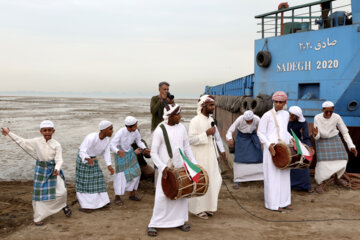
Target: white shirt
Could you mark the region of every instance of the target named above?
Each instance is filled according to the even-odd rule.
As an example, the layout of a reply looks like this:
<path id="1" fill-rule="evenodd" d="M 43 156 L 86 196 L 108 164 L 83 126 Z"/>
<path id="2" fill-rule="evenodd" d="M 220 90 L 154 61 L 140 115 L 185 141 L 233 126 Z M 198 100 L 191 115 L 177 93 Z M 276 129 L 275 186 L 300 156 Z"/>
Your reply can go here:
<path id="1" fill-rule="evenodd" d="M 166 123 L 163 123 L 165 127 L 168 134 L 169 140 L 173 155 L 172 161 L 175 168 L 179 168 L 184 166 L 184 162 L 180 154 L 179 147 L 188 159 L 194 163 L 197 164 L 192 152 L 189 142 L 186 129 L 181 123 L 171 126 Z M 152 143 L 151 152 L 152 159 L 155 164 L 159 169 L 161 173 L 165 167 L 172 167 L 169 160 L 170 158 L 168 153 L 163 135 L 163 131 L 158 125 L 154 132 Z"/>
<path id="2" fill-rule="evenodd" d="M 355 147 L 350 136 L 348 132 L 348 129 L 344 123 L 340 115 L 333 113 L 331 117 L 328 119 L 324 118 L 323 113 L 319 113 L 321 114 L 317 114 L 314 118 L 314 127 L 318 127 L 318 133 L 315 137 L 316 141 L 320 138 L 330 138 L 335 136 L 338 135 L 340 129 L 341 134 L 342 134 L 344 139 L 347 144 L 348 148 L 350 149 Z"/>
<path id="3" fill-rule="evenodd" d="M 86 161 L 85 158 L 90 158 L 90 156 L 94 156 L 103 155 L 105 161 L 107 166 L 111 166 L 111 158 L 110 154 L 109 137 L 105 137 L 102 141 L 99 137 L 99 132 L 94 132 L 96 133 L 91 133 L 85 137 L 85 138 L 80 146 L 79 151 L 80 158 L 82 159 L 83 163 L 87 163 L 87 159 Z"/>
<path id="4" fill-rule="evenodd" d="M 138 146 L 139 147 L 143 149 L 147 149 L 146 148 L 145 144 L 141 141 L 141 136 L 138 130 L 137 128 L 137 130 L 133 132 L 129 132 L 126 127 L 124 127 L 119 130 L 111 141 L 110 144 L 111 150 L 115 153 L 116 153 L 120 150 L 127 152 L 130 150 L 132 144 L 133 144 L 135 140 Z"/>
<path id="5" fill-rule="evenodd" d="M 292 138 L 292 137 L 287 130 L 287 126 L 289 121 L 289 114 L 287 111 L 283 110 L 275 111 L 274 108 L 264 114 L 261 119 L 259 123 L 257 134 L 260 140 L 264 145 L 267 149 L 268 149 L 271 143 L 278 143 L 278 138 L 279 138 L 287 144 L 289 143 Z M 279 127 L 279 135 L 281 136 L 278 136 L 277 128 L 274 120 L 272 112 L 270 112 L 274 110 L 275 112 L 276 117 Z"/>
<path id="6" fill-rule="evenodd" d="M 29 139 L 25 139 L 9 131 L 9 135 L 21 146 L 26 150 L 35 151 L 40 161 L 48 161 L 55 160 L 55 168 L 56 170 L 60 170 L 63 163 L 62 153 L 62 149 L 60 143 L 58 143 L 55 139 L 51 139 L 47 141 L 46 141 L 44 137 L 40 137 Z"/>
<path id="7" fill-rule="evenodd" d="M 254 121 L 250 124 L 247 124 L 245 119 L 243 115 L 242 115 L 238 117 L 230 127 L 227 132 L 226 136 L 226 140 L 230 140 L 232 139 L 232 135 L 236 128 L 237 129 L 243 133 L 251 133 L 258 127 L 260 119 L 258 116 L 254 115 L 253 120 Z"/>
<path id="8" fill-rule="evenodd" d="M 207 136 L 206 131 L 208 129 L 211 127 L 211 123 L 215 121 L 214 120 L 211 115 L 208 117 L 201 113 L 197 115 L 198 121 L 202 122 L 203 125 L 201 127 L 205 130 L 201 133 L 194 136 L 190 136 L 189 138 L 191 146 L 192 145 L 196 145 L 203 144 L 207 143 L 209 139 L 212 139 L 212 136 Z M 222 140 L 217 127 L 215 124 L 215 130 L 214 139 L 220 151 L 221 152 L 225 152 L 225 148 L 224 148 Z"/>

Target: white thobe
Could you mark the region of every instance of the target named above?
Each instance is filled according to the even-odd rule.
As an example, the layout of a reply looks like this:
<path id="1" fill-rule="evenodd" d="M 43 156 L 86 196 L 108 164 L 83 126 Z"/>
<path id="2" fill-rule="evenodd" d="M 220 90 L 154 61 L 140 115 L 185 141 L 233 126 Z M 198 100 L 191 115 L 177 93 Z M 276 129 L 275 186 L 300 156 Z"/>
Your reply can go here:
<path id="1" fill-rule="evenodd" d="M 340 131 L 346 143 L 348 148 L 350 149 L 355 147 L 349 134 L 348 130 L 341 117 L 341 116 L 335 113 L 332 114 L 331 118 L 325 119 L 322 112 L 314 117 L 314 127 L 318 127 L 318 133 L 315 137 L 315 141 L 321 138 L 330 138 L 338 135 Z M 348 160 L 340 159 L 339 160 L 325 161 L 318 161 L 315 168 L 315 181 L 319 184 L 328 179 L 334 174 L 336 173 L 339 179 L 344 173 L 346 169 L 347 161 Z"/>
<path id="2" fill-rule="evenodd" d="M 260 140 L 264 146 L 263 154 L 264 186 L 265 207 L 272 210 L 277 210 L 281 207 L 285 207 L 291 204 L 291 192 L 290 169 L 281 170 L 274 165 L 269 149 L 270 144 L 274 143 L 278 143 L 278 135 L 276 125 L 272 113 L 273 109 L 264 114 L 260 120 L 257 133 Z M 279 128 L 280 139 L 287 144 L 289 143 L 292 137 L 287 131 L 287 127 L 289 119 L 289 113 L 283 109 L 275 113 Z"/>
<path id="3" fill-rule="evenodd" d="M 251 164 L 234 162 L 233 168 L 234 176 L 234 182 L 238 182 L 257 181 L 264 179 L 263 172 L 263 163 L 257 163 Z M 227 141 L 232 140 L 233 133 L 236 129 L 245 134 L 251 134 L 255 130 L 256 130 L 259 124 L 260 118 L 254 114 L 253 122 L 251 124 L 247 124 L 242 114 L 234 122 L 227 131 L 226 138 Z"/>
<path id="4" fill-rule="evenodd" d="M 188 199 L 184 198 L 173 200 L 168 199 L 164 194 L 161 184 L 162 173 L 165 167 L 171 167 L 170 164 L 169 157 L 165 143 L 162 130 L 158 125 L 153 134 L 151 153 L 152 159 L 158 168 L 157 187 L 156 185 L 155 200 L 153 214 L 148 227 L 159 228 L 169 228 L 181 226 L 188 221 Z M 178 149 L 181 149 L 189 160 L 196 164 L 195 160 L 190 147 L 186 130 L 182 124 L 177 124 L 173 126 L 170 126 L 165 123 L 163 123 L 167 131 L 173 154 L 173 164 L 175 168 L 180 168 L 184 166 L 183 161 Z"/>
<path id="5" fill-rule="evenodd" d="M 79 155 L 83 162 L 83 163 L 87 163 L 86 158 L 90 158 L 92 156 L 97 156 L 101 155 L 103 156 L 107 166 L 111 166 L 111 161 L 109 141 L 110 141 L 109 137 L 105 137 L 102 141 L 99 137 L 99 133 L 95 132 L 87 135 L 80 146 L 79 151 Z M 85 193 L 75 192 L 80 205 L 82 208 L 91 209 L 95 209 L 100 208 L 111 202 L 107 192 L 95 193 Z"/>
<path id="6" fill-rule="evenodd" d="M 214 121 L 212 117 L 207 117 L 201 113 L 192 119 L 189 125 L 189 138 L 192 150 L 195 158 L 199 164 L 201 166 L 207 171 L 209 179 L 209 186 L 207 192 L 204 196 L 189 199 L 189 211 L 194 214 L 198 214 L 205 211 L 209 211 L 214 212 L 217 210 L 218 194 L 219 194 L 222 182 L 222 178 L 221 176 L 217 158 L 217 149 L 216 145 L 218 146 L 221 152 L 224 152 L 224 147 L 219 133 L 216 127 L 216 132 L 214 136 L 207 136 L 206 132 L 211 126 L 211 122 Z"/>
<path id="7" fill-rule="evenodd" d="M 40 161 L 48 161 L 55 160 L 55 169 L 60 171 L 63 162 L 61 145 L 55 139 L 51 139 L 46 141 L 44 137 L 40 137 L 31 139 L 25 139 L 18 136 L 11 132 L 8 134 L 19 144 L 25 149 L 31 151 L 35 151 Z M 33 208 L 34 212 L 34 222 L 38 222 L 44 219 L 49 216 L 58 212 L 67 205 L 67 191 L 63 179 L 59 176 L 57 176 L 56 191 L 56 199 L 45 201 L 32 201 Z"/>
<path id="8" fill-rule="evenodd" d="M 117 132 L 113 138 L 110 143 L 111 150 L 116 154 L 120 150 L 127 152 L 130 150 L 132 144 L 136 141 L 137 145 L 142 149 L 146 149 L 146 145 L 141 141 L 141 136 L 138 130 L 132 132 L 128 131 L 126 127 L 123 127 Z M 120 172 L 114 174 L 113 184 L 115 195 L 124 195 L 126 191 L 130 191 L 137 190 L 140 180 L 140 176 L 134 178 L 129 182 L 127 182 L 124 172 Z"/>

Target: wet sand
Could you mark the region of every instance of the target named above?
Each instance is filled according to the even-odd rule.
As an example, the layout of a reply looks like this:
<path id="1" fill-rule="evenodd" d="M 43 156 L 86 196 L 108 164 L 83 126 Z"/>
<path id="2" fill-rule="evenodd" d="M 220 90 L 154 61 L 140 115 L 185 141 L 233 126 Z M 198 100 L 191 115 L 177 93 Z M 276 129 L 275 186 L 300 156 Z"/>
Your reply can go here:
<path id="1" fill-rule="evenodd" d="M 60 212 L 45 219 L 45 225 L 41 227 L 34 226 L 31 200 L 32 180 L 34 161 L 14 144 L 3 137 L 0 137 L 0 221 L 0 238 L 7 239 L 154 239 L 146 236 L 146 229 L 151 217 L 154 200 L 153 182 L 147 180 L 141 181 L 138 192 L 144 196 L 141 202 L 130 201 L 125 197 L 125 206 L 120 207 L 112 203 L 106 208 L 98 210 L 90 214 L 79 212 L 79 205 L 76 201 L 74 184 L 75 162 L 76 151 L 82 140 L 89 133 L 97 130 L 97 123 L 104 118 L 114 122 L 115 131 L 122 127 L 125 116 L 130 114 L 138 118 L 142 136 L 151 144 L 149 104 L 147 99 L 92 99 L 58 98 L 0 97 L 1 109 L 0 127 L 8 126 L 16 133 L 24 137 L 34 137 L 39 135 L 38 125 L 45 117 L 54 120 L 56 127 L 56 139 L 62 144 L 64 151 L 64 171 L 67 178 L 68 196 L 68 204 L 73 208 L 73 217 L 67 218 Z M 222 164 L 224 182 L 219 197 L 218 212 L 208 220 L 202 220 L 190 214 L 189 219 L 192 229 L 188 234 L 176 229 L 160 229 L 157 239 L 302 239 L 357 239 L 360 234 L 360 217 L 359 192 L 344 189 L 332 184 L 324 195 L 292 191 L 292 203 L 295 209 L 281 213 L 271 211 L 264 209 L 263 182 L 242 183 L 237 191 L 232 189 L 232 171 Z M 184 124 L 188 127 L 188 122 L 195 114 L 196 100 L 177 100 L 183 107 Z M 111 179 L 103 162 L 101 166 L 107 179 L 107 188 L 112 201 L 114 196 Z"/>
<path id="2" fill-rule="evenodd" d="M 359 192 L 344 189 L 330 184 L 329 191 L 322 195 L 293 191 L 292 196 L 293 205 L 295 209 L 281 213 L 271 211 L 264 209 L 263 188 L 262 182 L 256 182 L 242 183 L 239 190 L 232 190 L 231 185 L 231 179 L 232 175 L 229 171 L 223 175 L 224 180 L 219 197 L 218 212 L 208 220 L 202 220 L 190 214 L 189 219 L 192 229 L 189 233 L 182 232 L 178 229 L 159 229 L 157 239 L 272 239 L 291 239 L 295 240 L 312 239 L 325 239 L 329 240 L 348 239 L 358 239 L 360 232 L 359 225 L 360 221 L 358 200 Z M 62 211 L 47 218 L 43 227 L 37 227 L 32 223 L 31 182 L 0 182 L 1 195 L 0 200 L 0 235 L 5 239 L 124 239 L 153 239 L 146 235 L 146 229 L 151 217 L 154 199 L 154 190 L 152 181 L 141 181 L 138 192 L 144 196 L 141 202 L 135 202 L 124 198 L 125 205 L 120 207 L 112 203 L 109 207 L 95 211 L 89 214 L 80 212 L 78 202 L 76 204 L 74 184 L 68 184 L 68 202 L 73 211 L 73 216 L 67 219 Z M 112 184 L 108 184 L 108 192 L 113 202 L 113 191 Z M 345 219 L 336 221 L 320 221 L 327 219 Z M 357 220 L 344 220 L 346 219 L 359 219 Z M 250 214 L 256 214 L 257 218 Z"/>

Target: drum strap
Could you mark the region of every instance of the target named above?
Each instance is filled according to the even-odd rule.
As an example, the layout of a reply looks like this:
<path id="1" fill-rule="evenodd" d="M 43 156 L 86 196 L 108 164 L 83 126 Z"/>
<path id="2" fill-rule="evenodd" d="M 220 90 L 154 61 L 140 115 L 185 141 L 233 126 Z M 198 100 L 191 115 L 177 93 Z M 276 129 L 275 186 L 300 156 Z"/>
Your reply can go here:
<path id="1" fill-rule="evenodd" d="M 166 147 L 168 152 L 169 158 L 170 156 L 170 161 L 171 167 L 173 167 L 173 163 L 172 161 L 173 155 L 172 150 L 169 139 L 167 131 L 164 125 L 162 123 L 160 126 L 161 130 L 162 129 L 165 142 Z"/>
<path id="2" fill-rule="evenodd" d="M 273 116 L 274 121 L 276 126 L 278 138 L 278 142 L 283 142 L 283 143 L 285 142 L 281 140 L 280 135 L 280 131 L 278 122 L 276 116 L 275 110 L 273 109 L 272 108 L 271 112 Z"/>

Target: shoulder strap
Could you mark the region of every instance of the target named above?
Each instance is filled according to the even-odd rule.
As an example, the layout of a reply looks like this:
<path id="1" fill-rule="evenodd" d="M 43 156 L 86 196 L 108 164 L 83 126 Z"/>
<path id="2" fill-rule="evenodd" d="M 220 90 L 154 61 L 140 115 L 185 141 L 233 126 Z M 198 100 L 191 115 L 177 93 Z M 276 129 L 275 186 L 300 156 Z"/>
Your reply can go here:
<path id="1" fill-rule="evenodd" d="M 168 154 L 170 158 L 170 163 L 173 167 L 173 165 L 172 161 L 173 155 L 169 139 L 167 131 L 164 125 L 162 124 L 160 124 L 160 127 L 162 130 L 165 142 L 166 147 L 168 152 Z"/>
<path id="2" fill-rule="evenodd" d="M 271 112 L 273 116 L 274 121 L 276 126 L 278 138 L 279 143 L 280 142 L 282 141 L 280 137 L 279 130 L 280 132 L 278 122 L 276 116 L 275 110 L 273 109 L 272 108 Z"/>

